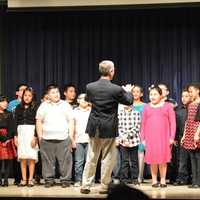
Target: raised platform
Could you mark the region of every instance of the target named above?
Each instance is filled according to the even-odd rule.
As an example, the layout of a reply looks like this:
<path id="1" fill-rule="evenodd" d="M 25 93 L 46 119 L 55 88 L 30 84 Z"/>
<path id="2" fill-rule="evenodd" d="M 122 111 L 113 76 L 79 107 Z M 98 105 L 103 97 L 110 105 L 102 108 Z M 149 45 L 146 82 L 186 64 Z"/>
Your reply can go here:
<path id="1" fill-rule="evenodd" d="M 99 184 L 94 185 L 91 189 L 91 193 L 86 195 L 80 193 L 80 188 L 78 187 L 74 187 L 72 186 L 68 188 L 61 188 L 61 186 L 57 185 L 53 187 L 49 188 L 45 188 L 43 185 L 35 186 L 31 188 L 25 187 L 18 187 L 12 184 L 8 186 L 10 187 L 0 187 L 0 199 L 16 199 L 14 200 L 23 199 L 33 199 L 37 200 L 42 199 L 68 199 L 78 200 L 82 199 L 86 200 L 87 199 L 94 200 L 105 199 L 107 195 L 101 195 L 98 193 L 100 186 Z M 147 194 L 150 198 L 155 199 L 193 199 L 200 200 L 200 189 L 190 189 L 186 186 L 176 186 L 170 185 L 169 184 L 167 188 L 157 188 L 155 189 L 151 187 L 151 183 L 147 181 L 147 183 L 140 184 L 142 185 L 135 187 L 138 189 L 142 191 Z M 135 186 L 131 185 L 129 186 L 133 187 Z"/>

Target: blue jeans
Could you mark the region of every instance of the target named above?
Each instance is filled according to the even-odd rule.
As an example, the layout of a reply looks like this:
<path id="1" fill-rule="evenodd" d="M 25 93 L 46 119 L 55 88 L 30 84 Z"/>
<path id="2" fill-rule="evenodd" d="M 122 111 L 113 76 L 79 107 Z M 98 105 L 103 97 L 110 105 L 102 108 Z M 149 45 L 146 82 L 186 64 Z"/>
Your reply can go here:
<path id="1" fill-rule="evenodd" d="M 113 170 L 113 173 L 112 178 L 115 179 L 120 179 L 120 175 L 121 165 L 121 154 L 119 146 L 116 147 L 117 153 L 117 157 L 116 164 Z"/>
<path id="2" fill-rule="evenodd" d="M 82 181 L 82 177 L 84 166 L 86 159 L 88 147 L 88 144 L 86 143 L 78 143 L 76 147 L 75 154 L 75 181 L 77 182 Z"/>

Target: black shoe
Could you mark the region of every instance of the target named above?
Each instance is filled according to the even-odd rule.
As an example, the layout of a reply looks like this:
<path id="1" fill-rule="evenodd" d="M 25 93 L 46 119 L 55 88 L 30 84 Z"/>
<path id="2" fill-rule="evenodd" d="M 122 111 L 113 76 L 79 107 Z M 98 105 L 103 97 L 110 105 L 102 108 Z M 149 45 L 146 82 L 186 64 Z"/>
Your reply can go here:
<path id="1" fill-rule="evenodd" d="M 45 188 L 49 188 L 55 185 L 54 184 L 53 182 L 45 182 L 45 186 L 44 184 Z"/>
<path id="2" fill-rule="evenodd" d="M 200 186 L 196 184 L 191 184 L 193 185 L 189 185 L 188 188 L 195 189 L 199 188 Z"/>
<path id="3" fill-rule="evenodd" d="M 8 187 L 8 181 L 9 180 L 5 179 L 2 186 L 7 187 Z"/>
<path id="4" fill-rule="evenodd" d="M 108 190 L 106 189 L 100 189 L 99 192 L 99 194 L 108 194 Z"/>
<path id="5" fill-rule="evenodd" d="M 70 183 L 68 182 L 62 182 L 61 185 L 62 188 L 70 187 Z"/>
<path id="6" fill-rule="evenodd" d="M 167 184 L 160 184 L 161 189 L 162 188 L 166 188 L 167 186 Z"/>
<path id="7" fill-rule="evenodd" d="M 158 183 L 154 183 L 156 184 L 152 184 L 153 189 L 154 188 L 157 188 L 161 185 Z"/>
<path id="8" fill-rule="evenodd" d="M 140 185 L 139 181 L 137 179 L 133 180 L 132 184 L 133 183 L 135 185 Z"/>
<path id="9" fill-rule="evenodd" d="M 85 194 L 89 194 L 90 193 L 90 189 L 88 188 L 81 188 L 80 191 L 80 193 Z"/>
<path id="10" fill-rule="evenodd" d="M 175 181 L 173 185 L 176 186 L 180 186 L 187 185 L 187 182 L 181 181 L 176 181 L 176 183 Z"/>
<path id="11" fill-rule="evenodd" d="M 19 185 L 20 184 L 20 180 L 14 180 L 14 184 L 13 182 L 14 185 Z"/>

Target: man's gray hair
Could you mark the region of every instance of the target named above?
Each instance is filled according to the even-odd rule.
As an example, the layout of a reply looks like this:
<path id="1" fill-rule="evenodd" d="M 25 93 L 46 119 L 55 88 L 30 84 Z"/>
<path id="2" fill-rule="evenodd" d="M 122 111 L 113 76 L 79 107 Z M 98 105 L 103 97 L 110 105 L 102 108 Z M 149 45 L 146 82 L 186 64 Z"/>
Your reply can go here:
<path id="1" fill-rule="evenodd" d="M 110 75 L 110 73 L 113 69 L 114 71 L 114 63 L 112 61 L 108 60 L 105 60 L 99 63 L 99 71 L 102 76 L 106 76 Z"/>

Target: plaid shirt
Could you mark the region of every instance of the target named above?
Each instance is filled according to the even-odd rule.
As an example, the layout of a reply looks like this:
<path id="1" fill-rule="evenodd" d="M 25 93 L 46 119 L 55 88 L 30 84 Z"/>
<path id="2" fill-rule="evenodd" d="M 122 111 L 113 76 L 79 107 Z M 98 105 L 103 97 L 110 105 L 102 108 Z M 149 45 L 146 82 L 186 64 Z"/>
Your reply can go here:
<path id="1" fill-rule="evenodd" d="M 120 144 L 121 145 L 127 147 L 132 147 L 136 146 L 140 144 L 140 137 L 139 135 L 140 131 L 141 117 L 139 112 L 133 110 L 133 107 L 131 107 L 127 110 L 121 105 L 119 105 L 118 114 L 118 118 L 119 120 L 118 125 L 118 129 L 119 135 L 118 140 Z"/>

